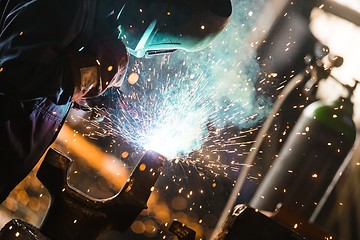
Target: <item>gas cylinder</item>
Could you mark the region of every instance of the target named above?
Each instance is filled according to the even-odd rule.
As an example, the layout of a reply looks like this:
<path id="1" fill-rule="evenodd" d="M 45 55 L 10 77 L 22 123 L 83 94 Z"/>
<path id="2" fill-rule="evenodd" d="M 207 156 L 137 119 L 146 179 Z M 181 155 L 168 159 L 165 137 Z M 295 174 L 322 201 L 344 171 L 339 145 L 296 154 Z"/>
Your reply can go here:
<path id="1" fill-rule="evenodd" d="M 255 208 L 272 212 L 276 210 L 280 205 L 300 216 L 305 219 L 309 219 L 335 175 L 337 171 L 353 146 L 356 135 L 356 128 L 352 118 L 353 112 L 353 104 L 350 99 L 352 94 L 352 91 L 348 97 L 339 99 L 331 103 L 326 103 L 320 100 L 313 103 L 305 108 L 297 122 L 280 151 L 278 156 L 251 200 L 250 205 Z"/>
<path id="2" fill-rule="evenodd" d="M 251 150 L 246 160 L 246 164 L 253 166 L 248 169 L 248 176 L 255 176 L 255 180 L 248 183 L 247 189 L 241 189 L 242 193 L 240 196 L 249 196 L 249 185 L 251 184 L 254 193 L 263 179 L 269 168 L 277 158 L 280 151 L 286 141 L 304 109 L 312 103 L 318 100 L 317 95 L 318 86 L 321 81 L 327 79 L 331 76 L 331 72 L 333 68 L 341 66 L 343 61 L 342 57 L 336 56 L 328 56 L 328 60 L 331 64 L 324 64 L 325 61 L 315 58 L 311 59 L 308 66 L 304 71 L 293 77 L 280 94 L 275 102 L 272 110 L 268 117 L 259 131 Z M 240 199 L 244 202 L 247 202 L 251 199 Z"/>

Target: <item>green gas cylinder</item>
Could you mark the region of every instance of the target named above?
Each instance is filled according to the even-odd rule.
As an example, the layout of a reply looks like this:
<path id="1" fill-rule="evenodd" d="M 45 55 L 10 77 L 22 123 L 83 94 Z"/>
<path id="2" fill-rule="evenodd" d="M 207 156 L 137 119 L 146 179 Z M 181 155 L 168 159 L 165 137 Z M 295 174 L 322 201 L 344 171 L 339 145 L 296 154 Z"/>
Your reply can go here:
<path id="1" fill-rule="evenodd" d="M 353 112 L 353 104 L 350 100 L 350 96 L 346 98 L 341 98 L 329 104 L 319 101 L 313 103 L 306 107 L 280 151 L 278 156 L 251 200 L 250 205 L 255 208 L 268 211 L 275 211 L 280 205 L 305 219 L 309 219 L 323 196 L 339 168 L 352 148 L 355 141 L 356 131 L 355 125 L 352 118 Z"/>

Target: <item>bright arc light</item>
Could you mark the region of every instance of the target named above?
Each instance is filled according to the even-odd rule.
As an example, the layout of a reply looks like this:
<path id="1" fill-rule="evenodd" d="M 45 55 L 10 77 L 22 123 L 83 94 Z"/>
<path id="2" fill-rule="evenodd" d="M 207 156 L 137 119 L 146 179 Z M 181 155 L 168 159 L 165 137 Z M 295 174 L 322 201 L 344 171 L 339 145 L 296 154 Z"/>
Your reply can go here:
<path id="1" fill-rule="evenodd" d="M 182 155 L 186 155 L 189 151 L 198 149 L 204 137 L 203 126 L 203 122 L 197 118 L 198 113 L 194 112 L 189 113 L 185 118 L 178 118 L 176 112 L 169 112 L 165 119 L 164 119 L 156 124 L 158 125 L 151 129 L 145 137 L 144 135 L 143 145 L 145 149 L 149 150 L 153 150 L 165 156 L 170 160 Z"/>

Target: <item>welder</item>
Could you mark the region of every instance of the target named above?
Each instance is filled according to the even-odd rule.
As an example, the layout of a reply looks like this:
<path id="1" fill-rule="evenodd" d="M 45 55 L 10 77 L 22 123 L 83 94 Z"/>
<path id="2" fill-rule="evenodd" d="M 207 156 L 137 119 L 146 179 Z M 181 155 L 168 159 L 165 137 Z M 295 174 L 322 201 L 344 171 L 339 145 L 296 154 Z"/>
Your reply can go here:
<path id="1" fill-rule="evenodd" d="M 179 49 L 190 51 L 197 51 L 206 47 L 224 28 L 231 14 L 231 0 L 68 0 L 0 0 L 0 156 L 0 203 L 4 200 L 15 186 L 30 172 L 50 145 L 54 141 L 64 122 L 70 108 L 75 105 L 80 106 L 86 105 L 86 99 L 97 97 L 105 92 L 108 88 L 122 86 L 127 68 L 129 54 L 138 57 L 149 57 L 159 54 L 169 53 Z"/>

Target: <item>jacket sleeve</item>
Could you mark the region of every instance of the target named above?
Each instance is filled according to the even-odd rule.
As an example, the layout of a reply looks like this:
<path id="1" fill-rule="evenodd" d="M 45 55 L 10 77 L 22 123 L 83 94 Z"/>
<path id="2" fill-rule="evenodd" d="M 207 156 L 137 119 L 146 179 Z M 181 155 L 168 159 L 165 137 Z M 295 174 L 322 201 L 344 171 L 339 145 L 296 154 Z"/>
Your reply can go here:
<path id="1" fill-rule="evenodd" d="M 10 10 L 5 11 L 6 15 L 1 22 L 0 49 L 0 93 L 23 100 L 27 100 L 42 97 L 47 97 L 52 98 L 55 103 L 67 102 L 71 97 L 73 89 L 73 80 L 67 52 L 83 28 L 89 6 L 85 5 L 86 1 L 75 0 L 10 0 L 19 2 Z"/>

